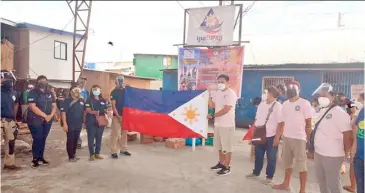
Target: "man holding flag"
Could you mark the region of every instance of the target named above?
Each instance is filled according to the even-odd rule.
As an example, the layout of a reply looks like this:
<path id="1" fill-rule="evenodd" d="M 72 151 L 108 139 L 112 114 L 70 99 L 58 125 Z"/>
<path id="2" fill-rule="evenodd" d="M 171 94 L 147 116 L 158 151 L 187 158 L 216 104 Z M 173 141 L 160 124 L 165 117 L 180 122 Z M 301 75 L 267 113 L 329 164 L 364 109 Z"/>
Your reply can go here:
<path id="1" fill-rule="evenodd" d="M 215 108 L 215 112 L 213 115 L 209 114 L 207 116 L 208 119 L 215 119 L 214 128 L 214 142 L 219 152 L 219 161 L 217 165 L 211 167 L 211 170 L 219 170 L 216 175 L 221 176 L 230 174 L 230 164 L 233 147 L 235 127 L 235 108 L 237 97 L 235 91 L 228 87 L 229 76 L 225 75 L 219 75 L 217 81 L 218 85 L 217 86 L 218 90 L 214 94 L 212 93 L 209 99 L 209 108 Z"/>

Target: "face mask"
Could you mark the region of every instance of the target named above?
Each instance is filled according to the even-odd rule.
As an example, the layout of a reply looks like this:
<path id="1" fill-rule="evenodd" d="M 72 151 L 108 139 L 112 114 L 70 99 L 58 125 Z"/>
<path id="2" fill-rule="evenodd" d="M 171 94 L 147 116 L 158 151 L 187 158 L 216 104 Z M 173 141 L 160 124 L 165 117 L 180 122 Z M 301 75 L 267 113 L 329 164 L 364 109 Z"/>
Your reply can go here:
<path id="1" fill-rule="evenodd" d="M 6 80 L 2 83 L 2 87 L 7 88 L 12 88 L 13 86 L 13 81 L 11 80 Z"/>
<path id="2" fill-rule="evenodd" d="M 92 91 L 94 96 L 99 96 L 101 92 L 100 90 L 94 90 Z"/>
<path id="3" fill-rule="evenodd" d="M 45 89 L 47 86 L 47 82 L 38 82 L 38 88 L 43 89 Z"/>
<path id="4" fill-rule="evenodd" d="M 263 93 L 261 97 L 262 102 L 263 101 L 266 101 L 267 99 L 267 94 Z"/>
<path id="5" fill-rule="evenodd" d="M 319 97 L 318 100 L 319 106 L 323 108 L 324 107 L 328 107 L 329 106 L 331 102 L 329 98 L 325 97 Z"/>
<path id="6" fill-rule="evenodd" d="M 224 90 L 225 88 L 225 84 L 221 83 L 220 82 L 217 86 L 218 89 L 220 90 Z"/>

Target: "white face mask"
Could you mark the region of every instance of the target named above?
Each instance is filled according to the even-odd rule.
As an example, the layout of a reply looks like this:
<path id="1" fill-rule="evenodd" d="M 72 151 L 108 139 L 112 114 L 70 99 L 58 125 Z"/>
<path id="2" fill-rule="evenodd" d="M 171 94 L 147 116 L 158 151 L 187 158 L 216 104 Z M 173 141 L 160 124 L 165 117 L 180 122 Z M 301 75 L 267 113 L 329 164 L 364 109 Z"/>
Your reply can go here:
<path id="1" fill-rule="evenodd" d="M 225 84 L 221 83 L 220 82 L 217 86 L 218 89 L 220 90 L 224 90 L 225 88 Z"/>
<path id="2" fill-rule="evenodd" d="M 261 97 L 262 102 L 263 101 L 266 101 L 267 99 L 267 94 L 265 93 L 263 93 Z"/>
<path id="3" fill-rule="evenodd" d="M 319 106 L 323 108 L 324 107 L 328 107 L 331 102 L 329 98 L 325 97 L 319 97 L 318 100 Z"/>

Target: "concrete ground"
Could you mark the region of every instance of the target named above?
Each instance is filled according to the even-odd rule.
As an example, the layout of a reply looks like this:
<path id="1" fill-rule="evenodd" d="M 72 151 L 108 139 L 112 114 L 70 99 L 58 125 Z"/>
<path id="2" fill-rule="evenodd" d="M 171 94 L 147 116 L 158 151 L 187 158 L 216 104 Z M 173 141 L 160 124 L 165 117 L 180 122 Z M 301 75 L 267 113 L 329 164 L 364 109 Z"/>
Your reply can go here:
<path id="1" fill-rule="evenodd" d="M 208 168 L 217 163 L 217 154 L 212 146 L 198 147 L 194 153 L 189 146 L 182 149 L 167 149 L 162 142 L 145 145 L 139 144 L 139 140 L 129 143 L 129 150 L 133 155 L 129 157 L 121 157 L 116 160 L 109 158 L 109 151 L 107 147 L 110 129 L 105 129 L 102 153 L 106 156 L 104 160 L 89 162 L 86 140 L 86 135 L 83 135 L 84 147 L 77 153 L 81 160 L 76 163 L 68 163 L 65 147 L 65 135 L 59 125 L 55 124 L 48 138 L 45 156 L 52 164 L 38 169 L 33 169 L 29 166 L 31 155 L 23 156 L 17 159 L 17 164 L 24 166 L 23 170 L 16 172 L 1 172 L 1 191 L 9 193 L 95 193 L 101 192 L 106 193 L 216 193 L 272 193 L 289 192 L 287 191 L 276 191 L 258 181 L 245 179 L 245 175 L 252 172 L 253 163 L 250 159 L 250 146 L 241 140 L 247 130 L 243 129 L 237 129 L 235 151 L 233 155 L 231 175 L 219 177 Z M 319 189 L 315 181 L 313 160 L 309 164 L 308 193 L 318 193 Z M 292 192 L 299 192 L 298 174 L 296 172 L 292 180 Z M 280 182 L 283 178 L 283 170 L 279 161 L 276 174 L 275 182 Z M 348 182 L 348 174 L 342 175 L 343 181 Z"/>

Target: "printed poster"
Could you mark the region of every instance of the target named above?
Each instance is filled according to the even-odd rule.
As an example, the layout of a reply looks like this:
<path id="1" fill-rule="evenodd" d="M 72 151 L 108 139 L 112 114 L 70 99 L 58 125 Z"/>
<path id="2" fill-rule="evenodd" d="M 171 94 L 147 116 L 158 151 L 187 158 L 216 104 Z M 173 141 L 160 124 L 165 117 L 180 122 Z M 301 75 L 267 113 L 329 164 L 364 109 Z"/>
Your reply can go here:
<path id="1" fill-rule="evenodd" d="M 179 62 L 178 73 L 178 85 L 179 90 L 204 90 L 210 87 L 215 88 L 218 76 L 222 74 L 227 74 L 230 78 L 228 83 L 230 87 L 236 92 L 237 96 L 241 95 L 242 76 L 243 66 L 243 47 L 233 47 L 229 48 L 206 49 L 192 48 L 180 48 L 178 58 Z"/>
<path id="2" fill-rule="evenodd" d="M 211 7 L 197 8 L 189 9 L 189 19 L 186 44 L 193 46 L 229 46 L 233 44 L 233 37 L 235 18 L 235 12 L 236 8 L 235 4 L 230 6 L 223 6 Z"/>

